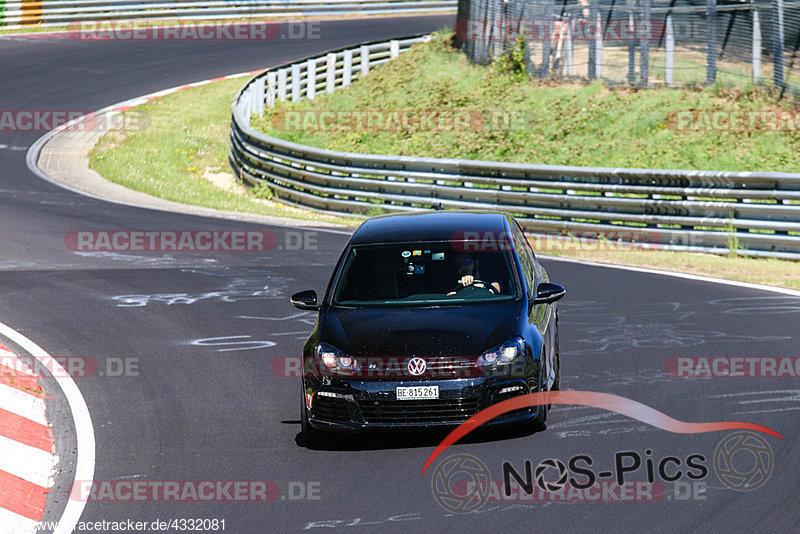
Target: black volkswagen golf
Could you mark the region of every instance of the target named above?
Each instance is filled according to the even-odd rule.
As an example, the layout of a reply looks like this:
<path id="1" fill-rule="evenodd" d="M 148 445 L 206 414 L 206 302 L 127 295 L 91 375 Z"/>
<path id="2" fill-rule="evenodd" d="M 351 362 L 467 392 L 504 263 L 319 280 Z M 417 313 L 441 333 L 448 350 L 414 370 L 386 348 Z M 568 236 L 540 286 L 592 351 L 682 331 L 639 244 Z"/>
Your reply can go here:
<path id="1" fill-rule="evenodd" d="M 304 348 L 301 418 L 304 440 L 308 445 L 321 437 L 324 431 L 359 431 L 389 429 L 415 429 L 458 425 L 488 406 L 518 395 L 559 388 L 558 316 L 555 302 L 565 294 L 564 287 L 550 282 L 516 221 L 509 214 L 480 211 L 434 211 L 380 216 L 369 219 L 356 230 L 339 259 L 321 303 L 313 289 L 294 294 L 290 302 L 299 309 L 319 311 L 317 323 Z M 548 407 L 539 406 L 508 413 L 490 423 L 524 423 L 543 430 Z"/>

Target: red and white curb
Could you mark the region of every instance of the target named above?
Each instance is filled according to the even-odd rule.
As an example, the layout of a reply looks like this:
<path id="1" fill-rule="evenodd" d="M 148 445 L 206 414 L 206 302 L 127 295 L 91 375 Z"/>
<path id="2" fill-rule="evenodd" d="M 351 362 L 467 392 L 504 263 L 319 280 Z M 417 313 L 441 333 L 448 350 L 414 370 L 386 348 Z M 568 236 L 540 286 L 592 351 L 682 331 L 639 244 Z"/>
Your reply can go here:
<path id="1" fill-rule="evenodd" d="M 38 382 L 39 378 L 25 361 L 20 359 L 0 342 L 0 533 L 17 534 L 35 533 L 38 522 L 43 518 L 46 495 L 53 485 L 53 476 L 57 459 L 54 453 L 53 435 L 45 417 L 45 392 Z"/>

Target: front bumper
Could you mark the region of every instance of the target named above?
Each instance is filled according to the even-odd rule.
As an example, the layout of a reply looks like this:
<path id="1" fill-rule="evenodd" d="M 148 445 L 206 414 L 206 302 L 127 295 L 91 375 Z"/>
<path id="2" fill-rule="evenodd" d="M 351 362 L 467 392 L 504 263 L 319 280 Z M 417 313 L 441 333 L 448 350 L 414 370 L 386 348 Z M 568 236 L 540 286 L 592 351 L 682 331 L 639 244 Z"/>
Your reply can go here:
<path id="1" fill-rule="evenodd" d="M 415 430 L 457 426 L 488 406 L 516 396 L 536 391 L 524 378 L 500 377 L 413 381 L 405 380 L 389 381 L 385 380 L 377 381 L 353 380 L 339 377 L 325 378 L 308 377 L 303 379 L 309 425 L 321 430 L 353 432 L 376 430 Z M 421 386 L 439 386 L 439 398 L 435 400 L 396 400 L 396 390 L 397 386 Z M 532 407 L 508 413 L 491 420 L 487 425 L 523 422 L 535 418 L 540 407 Z M 307 407 L 310 393 L 311 407 Z"/>

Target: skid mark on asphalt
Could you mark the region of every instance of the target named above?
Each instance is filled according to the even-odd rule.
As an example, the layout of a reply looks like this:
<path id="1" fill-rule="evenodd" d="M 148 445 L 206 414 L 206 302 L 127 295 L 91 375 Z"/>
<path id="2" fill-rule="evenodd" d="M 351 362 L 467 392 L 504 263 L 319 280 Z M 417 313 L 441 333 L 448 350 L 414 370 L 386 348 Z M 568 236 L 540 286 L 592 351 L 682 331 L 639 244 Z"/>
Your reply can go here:
<path id="1" fill-rule="evenodd" d="M 779 390 L 771 390 L 743 392 L 712 395 L 711 398 L 726 400 L 734 404 L 742 410 L 733 413 L 738 415 L 749 414 L 774 413 L 800 410 L 800 390 L 796 389 L 783 389 Z M 768 403 L 791 403 L 790 407 L 784 404 L 778 406 L 764 407 L 762 405 Z"/>
<path id="2" fill-rule="evenodd" d="M 143 256 L 129 253 L 109 252 L 93 252 L 69 251 L 74 255 L 91 259 L 99 259 L 130 263 L 136 266 L 142 266 L 146 267 L 153 266 L 168 266 L 172 267 L 190 265 L 195 265 L 203 259 L 188 257 L 175 257 L 170 255 L 156 256 L 152 255 L 148 256 Z M 205 260 L 206 261 L 217 261 L 215 260 Z"/>
<path id="3" fill-rule="evenodd" d="M 550 411 L 548 429 L 555 430 L 554 434 L 561 438 L 588 437 L 597 435 L 620 434 L 635 432 L 653 432 L 655 428 L 645 425 L 639 425 L 626 418 L 620 418 L 612 413 L 583 414 L 592 408 L 578 406 L 572 407 L 560 406 Z M 710 399 L 722 406 L 725 414 L 733 416 L 800 411 L 800 389 L 780 389 L 776 390 L 750 391 L 709 395 L 697 390 L 693 394 L 684 392 L 682 397 L 684 401 L 701 403 Z M 582 383 L 590 383 L 599 390 L 606 391 L 622 387 L 632 387 L 664 385 L 672 381 L 679 383 L 692 380 L 709 380 L 709 378 L 698 378 L 692 379 L 673 377 L 659 369 L 644 369 L 635 372 L 623 373 L 609 371 L 562 376 L 562 382 L 574 385 Z"/>
<path id="4" fill-rule="evenodd" d="M 662 384 L 666 381 L 671 380 L 685 380 L 687 379 L 673 377 L 668 374 L 662 369 L 652 368 L 633 371 L 626 373 L 615 372 L 610 370 L 597 373 L 591 373 L 587 372 L 576 375 L 570 375 L 562 374 L 562 380 L 567 384 L 574 385 L 579 383 L 590 384 L 603 384 L 603 391 L 615 386 L 636 386 L 644 384 L 648 385 L 653 384 Z"/>
<path id="5" fill-rule="evenodd" d="M 664 349 L 692 347 L 712 343 L 764 343 L 792 339 L 791 335 L 776 335 L 762 336 L 703 329 L 696 326 L 704 323 L 703 318 L 711 314 L 706 306 L 703 310 L 693 309 L 696 305 L 670 301 L 627 306 L 624 313 L 606 313 L 612 306 L 608 302 L 583 301 L 566 303 L 560 306 L 561 323 L 577 330 L 580 336 L 567 340 L 572 354 L 582 354 L 602 352 L 621 352 L 639 349 Z M 713 309 L 713 314 L 729 312 L 734 313 L 742 309 L 740 302 L 729 299 L 719 299 Z M 784 309 L 785 305 L 780 303 L 785 297 L 775 297 L 773 310 Z M 793 301 L 800 303 L 800 299 L 791 297 Z"/>
<path id="6" fill-rule="evenodd" d="M 253 316 L 245 315 L 236 316 L 237 319 L 273 321 L 281 321 L 296 320 L 296 321 L 313 327 L 316 322 L 316 313 L 306 312 L 300 312 L 302 313 L 293 314 L 288 316 L 280 317 Z M 306 335 L 310 333 L 310 329 L 297 333 Z"/>
<path id="7" fill-rule="evenodd" d="M 235 335 L 231 336 L 227 336 L 198 339 L 192 341 L 188 344 L 195 346 L 216 348 L 216 352 L 224 352 L 250 350 L 256 350 L 276 346 L 275 342 L 267 340 L 255 340 L 249 335 Z"/>
<path id="8" fill-rule="evenodd" d="M 592 413 L 584 415 L 579 413 L 595 410 L 589 407 L 577 406 L 571 407 L 559 406 L 548 415 L 548 435 L 552 430 L 554 435 L 562 438 L 589 437 L 595 435 L 603 435 L 626 434 L 634 432 L 651 432 L 657 430 L 648 425 L 641 425 L 628 418 L 622 417 L 615 413 L 609 412 Z M 565 419 L 559 420 L 565 415 Z"/>
<path id="9" fill-rule="evenodd" d="M 285 297 L 285 291 L 288 286 L 287 280 L 280 277 L 266 276 L 262 275 L 258 277 L 244 278 L 237 278 L 230 280 L 220 289 L 201 293 L 176 292 L 172 293 L 140 294 L 118 295 L 109 298 L 116 303 L 118 307 L 143 307 L 153 304 L 164 304 L 168 306 L 177 304 L 190 305 L 202 301 L 211 301 L 231 303 L 267 299 L 279 299 Z"/>
<path id="10" fill-rule="evenodd" d="M 715 305 L 727 306 L 723 313 L 730 314 L 760 314 L 758 315 L 773 314 L 800 313 L 800 299 L 789 296 L 767 296 L 765 297 L 740 297 L 720 299 L 710 301 L 709 303 Z"/>

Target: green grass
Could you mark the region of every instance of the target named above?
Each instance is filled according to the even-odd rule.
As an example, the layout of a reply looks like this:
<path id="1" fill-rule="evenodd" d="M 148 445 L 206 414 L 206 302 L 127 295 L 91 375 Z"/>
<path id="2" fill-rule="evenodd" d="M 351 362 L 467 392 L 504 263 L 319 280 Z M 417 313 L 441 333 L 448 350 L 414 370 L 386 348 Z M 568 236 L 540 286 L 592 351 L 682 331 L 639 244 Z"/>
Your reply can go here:
<path id="1" fill-rule="evenodd" d="M 747 133 L 725 132 L 676 132 L 667 125 L 668 113 L 689 110 L 754 110 L 791 109 L 794 104 L 789 99 L 779 100 L 772 88 L 730 88 L 720 83 L 707 88 L 633 90 L 629 88 L 608 88 L 603 82 L 559 84 L 532 80 L 521 74 L 498 74 L 497 69 L 474 66 L 450 46 L 446 37 L 418 46 L 333 95 L 322 94 L 313 101 L 283 102 L 252 123 L 257 129 L 276 137 L 335 150 L 434 157 L 446 157 L 562 165 L 639 167 L 733 171 L 799 171 L 800 132 L 769 132 Z M 524 128 L 511 131 L 486 129 L 462 132 L 408 131 L 391 132 L 361 131 L 346 127 L 324 131 L 285 131 L 277 113 L 289 110 L 343 111 L 392 110 L 467 110 L 479 112 L 519 112 L 525 117 Z"/>
<path id="2" fill-rule="evenodd" d="M 245 82 L 244 78 L 221 81 L 168 95 L 134 109 L 129 113 L 138 117 L 129 123 L 142 125 L 123 133 L 116 131 L 103 136 L 90 154 L 90 167 L 107 179 L 131 189 L 176 202 L 223 210 L 335 222 L 353 225 L 354 221 L 343 218 L 318 215 L 313 212 L 262 200 L 271 198 L 268 191 L 225 189 L 214 185 L 209 179 L 209 174 L 232 175 L 227 161 L 230 109 L 235 93 Z"/>

